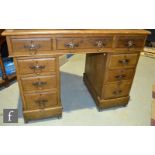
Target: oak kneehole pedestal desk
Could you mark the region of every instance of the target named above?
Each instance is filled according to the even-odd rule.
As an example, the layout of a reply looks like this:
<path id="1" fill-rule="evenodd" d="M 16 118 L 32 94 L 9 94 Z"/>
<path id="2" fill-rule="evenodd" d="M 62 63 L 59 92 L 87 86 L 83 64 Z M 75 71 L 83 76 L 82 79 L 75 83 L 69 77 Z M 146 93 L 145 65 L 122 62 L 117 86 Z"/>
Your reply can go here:
<path id="1" fill-rule="evenodd" d="M 62 114 L 62 108 L 60 96 L 60 84 L 59 61 L 59 55 L 70 53 L 76 54 L 77 53 L 82 53 L 86 54 L 85 72 L 83 78 L 86 85 L 96 104 L 99 109 L 110 108 L 116 106 L 126 106 L 129 100 L 129 94 L 131 87 L 140 53 L 143 50 L 147 36 L 150 32 L 143 30 L 5 30 L 2 35 L 6 36 L 10 56 L 13 57 L 17 72 L 17 77 L 23 104 L 23 113 L 25 122 L 32 120 L 56 116 L 60 117 Z"/>

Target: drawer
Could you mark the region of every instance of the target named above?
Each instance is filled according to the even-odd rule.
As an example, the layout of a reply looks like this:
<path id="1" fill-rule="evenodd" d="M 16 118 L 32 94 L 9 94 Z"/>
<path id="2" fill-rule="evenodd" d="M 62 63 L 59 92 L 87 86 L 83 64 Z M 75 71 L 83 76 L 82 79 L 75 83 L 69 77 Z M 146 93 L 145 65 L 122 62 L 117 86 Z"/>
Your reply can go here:
<path id="1" fill-rule="evenodd" d="M 140 55 L 136 53 L 134 54 L 115 54 L 110 56 L 109 64 L 109 68 L 122 68 L 135 67 L 137 63 L 139 56 Z"/>
<path id="2" fill-rule="evenodd" d="M 103 91 L 104 89 L 103 94 L 103 98 L 106 99 L 111 98 L 115 98 L 124 96 L 128 96 L 130 90 L 131 84 L 130 82 L 123 82 L 119 83 L 120 82 L 112 84 L 104 85 Z"/>
<path id="3" fill-rule="evenodd" d="M 61 50 L 70 49 L 89 49 L 106 48 L 112 48 L 112 44 L 113 38 L 112 36 L 106 36 L 104 37 L 88 38 L 57 38 L 56 41 L 56 48 L 60 50 L 63 49 Z"/>
<path id="4" fill-rule="evenodd" d="M 13 39 L 11 40 L 12 44 L 12 49 L 14 54 L 25 55 L 43 54 L 49 53 L 49 51 L 51 51 L 53 49 L 52 44 L 53 46 L 53 42 L 51 38 L 32 38 L 24 39 L 26 38 L 21 38 L 19 39 Z"/>
<path id="5" fill-rule="evenodd" d="M 23 91 L 39 91 L 37 90 L 41 91 L 43 90 L 43 91 L 51 89 L 56 89 L 57 86 L 56 75 L 52 75 L 50 76 L 44 76 L 28 77 L 22 77 L 21 80 Z"/>
<path id="6" fill-rule="evenodd" d="M 17 59 L 18 68 L 19 72 L 19 74 L 23 75 L 28 74 L 33 74 L 38 75 L 44 73 L 52 72 L 56 72 L 56 58 L 52 57 L 54 58 L 38 58 L 32 59 L 34 58 L 30 59 Z"/>
<path id="7" fill-rule="evenodd" d="M 134 74 L 134 69 L 121 69 L 117 70 L 109 70 L 107 73 L 106 82 L 114 82 L 124 80 L 131 80 L 133 78 Z"/>
<path id="8" fill-rule="evenodd" d="M 116 37 L 116 43 L 115 47 L 118 48 L 132 48 L 130 49 L 134 48 L 132 49 L 137 48 L 143 48 L 144 47 L 145 37 L 143 36 L 120 36 Z"/>
<path id="9" fill-rule="evenodd" d="M 54 106 L 58 104 L 58 97 L 56 92 L 45 92 L 43 93 L 38 93 L 24 94 L 24 97 L 27 109 L 29 110 L 42 109 Z"/>
<path id="10" fill-rule="evenodd" d="M 61 116 L 62 114 L 62 106 L 60 105 L 57 106 L 44 109 L 40 109 L 34 110 L 23 111 L 24 117 L 26 121 L 35 120 L 40 119 L 47 118 L 55 116 Z"/>

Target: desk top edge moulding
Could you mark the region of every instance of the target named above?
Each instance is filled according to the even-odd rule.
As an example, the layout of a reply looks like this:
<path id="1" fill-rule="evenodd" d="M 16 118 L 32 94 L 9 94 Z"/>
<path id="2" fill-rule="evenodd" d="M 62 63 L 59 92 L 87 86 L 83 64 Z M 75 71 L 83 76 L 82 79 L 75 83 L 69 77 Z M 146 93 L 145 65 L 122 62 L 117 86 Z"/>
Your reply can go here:
<path id="1" fill-rule="evenodd" d="M 146 35 L 150 34 L 150 31 L 139 29 L 7 29 L 9 30 L 5 30 L 2 35 L 32 35 L 37 34 L 35 35 L 48 34 L 133 34 Z"/>
<path id="2" fill-rule="evenodd" d="M 140 54 L 144 47 L 147 36 L 151 32 L 144 30 L 126 30 L 94 29 L 81 29 L 61 30 L 63 29 L 43 30 L 36 29 L 34 30 L 5 30 L 2 35 L 6 36 L 6 38 L 10 56 L 13 57 L 17 73 L 17 78 L 21 95 L 23 108 L 23 114 L 25 122 L 51 117 L 62 117 L 63 103 L 61 105 L 60 84 L 59 57 L 62 54 L 72 53 L 75 54 L 82 53 L 86 54 L 86 58 L 85 69 L 83 78 L 84 82 L 93 98 L 99 111 L 103 109 L 122 106 L 126 106 L 129 102 L 130 96 L 129 96 Z"/>

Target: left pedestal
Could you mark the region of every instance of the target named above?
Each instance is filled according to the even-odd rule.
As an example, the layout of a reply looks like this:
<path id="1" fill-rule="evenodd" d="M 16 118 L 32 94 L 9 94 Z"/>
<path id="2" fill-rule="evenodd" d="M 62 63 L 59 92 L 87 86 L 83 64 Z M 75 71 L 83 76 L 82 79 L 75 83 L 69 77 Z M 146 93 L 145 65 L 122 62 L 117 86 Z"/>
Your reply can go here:
<path id="1" fill-rule="evenodd" d="M 59 74 L 59 57 L 57 56 L 51 57 L 34 56 L 36 57 L 20 57 L 14 58 L 14 62 L 16 67 L 17 73 L 17 77 L 21 96 L 23 105 L 23 113 L 25 122 L 29 122 L 28 121 L 40 119 L 52 117 L 61 117 L 62 115 L 62 106 L 60 102 L 60 96 L 59 91 L 60 87 Z"/>

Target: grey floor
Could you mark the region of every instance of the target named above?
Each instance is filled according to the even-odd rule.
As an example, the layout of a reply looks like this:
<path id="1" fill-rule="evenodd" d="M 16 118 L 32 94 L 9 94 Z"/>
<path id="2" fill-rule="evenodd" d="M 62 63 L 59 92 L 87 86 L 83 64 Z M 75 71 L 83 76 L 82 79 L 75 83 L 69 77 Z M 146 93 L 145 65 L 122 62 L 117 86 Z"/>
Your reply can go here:
<path id="1" fill-rule="evenodd" d="M 127 107 L 111 109 L 100 112 L 97 110 L 94 102 L 83 82 L 82 77 L 84 71 L 85 59 L 85 55 L 81 54 L 82 55 L 75 55 L 65 64 L 61 68 L 61 98 L 64 109 L 62 119 L 53 118 L 36 121 L 30 122 L 28 124 L 24 124 L 24 121 L 22 115 L 21 100 L 19 94 L 18 86 L 17 82 L 13 83 L 10 87 L 0 90 L 0 125 L 38 125 L 36 126 L 43 125 L 102 125 L 134 125 L 132 126 L 139 125 L 150 125 L 151 112 L 152 88 L 152 84 L 155 83 L 155 59 L 150 58 L 142 56 L 140 58 L 130 95 L 131 95 L 131 99 Z M 8 109 L 15 108 L 19 108 L 19 120 L 18 124 L 6 124 L 2 123 L 3 121 L 3 109 Z"/>

